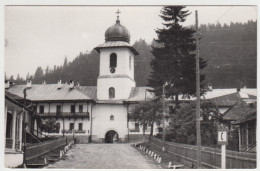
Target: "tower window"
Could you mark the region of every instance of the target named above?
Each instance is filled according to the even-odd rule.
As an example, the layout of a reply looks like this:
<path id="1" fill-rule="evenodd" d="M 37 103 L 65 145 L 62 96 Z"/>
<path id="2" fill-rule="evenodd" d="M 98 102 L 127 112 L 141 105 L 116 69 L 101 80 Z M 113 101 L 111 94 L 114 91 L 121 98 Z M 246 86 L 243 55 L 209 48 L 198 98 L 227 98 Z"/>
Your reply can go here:
<path id="1" fill-rule="evenodd" d="M 110 87 L 109 90 L 109 98 L 115 98 L 115 89 L 112 87 Z"/>
<path id="2" fill-rule="evenodd" d="M 110 56 L 110 68 L 116 68 L 117 64 L 117 55 L 114 53 L 113 52 Z"/>
<path id="3" fill-rule="evenodd" d="M 131 71 L 132 58 L 133 57 L 129 56 L 129 68 Z"/>
<path id="4" fill-rule="evenodd" d="M 114 120 L 114 115 L 111 115 L 110 118 L 110 120 Z"/>

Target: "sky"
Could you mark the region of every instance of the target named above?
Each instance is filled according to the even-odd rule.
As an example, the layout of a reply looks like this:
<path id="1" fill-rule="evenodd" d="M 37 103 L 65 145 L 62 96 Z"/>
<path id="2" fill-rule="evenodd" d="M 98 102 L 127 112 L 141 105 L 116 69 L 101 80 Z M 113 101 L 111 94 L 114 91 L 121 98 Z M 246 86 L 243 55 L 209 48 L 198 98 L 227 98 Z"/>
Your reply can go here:
<path id="1" fill-rule="evenodd" d="M 83 6 L 5 6 L 5 38 L 6 42 L 5 49 L 5 72 L 9 78 L 12 74 L 15 79 L 18 74 L 25 79 L 27 73 L 34 74 L 38 65 L 44 69 L 48 66 L 50 67 L 62 65 L 66 56 L 68 61 L 72 61 L 80 52 L 90 52 L 97 46 L 105 42 L 104 36 L 106 29 L 115 24 L 116 18 L 116 12 L 119 8 L 121 12 L 120 17 L 120 21 L 129 31 L 131 35 L 131 44 L 140 39 L 144 39 L 149 43 L 157 36 L 154 29 L 162 28 L 162 20 L 159 16 L 162 6 Z M 195 24 L 195 10 L 198 10 L 198 16 L 199 24 L 217 23 L 218 21 L 221 24 L 233 22 L 246 22 L 250 20 L 256 21 L 257 17 L 257 6 L 187 6 L 191 13 L 184 24 L 187 26 Z"/>

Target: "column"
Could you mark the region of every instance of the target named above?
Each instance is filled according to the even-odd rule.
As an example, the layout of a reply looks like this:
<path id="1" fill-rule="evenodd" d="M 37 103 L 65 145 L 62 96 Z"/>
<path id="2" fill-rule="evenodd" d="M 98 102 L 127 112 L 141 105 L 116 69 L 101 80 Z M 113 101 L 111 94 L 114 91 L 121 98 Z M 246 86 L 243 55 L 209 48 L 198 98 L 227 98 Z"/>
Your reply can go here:
<path id="1" fill-rule="evenodd" d="M 23 131 L 23 113 L 24 112 L 20 113 L 20 119 L 19 123 L 20 121 L 19 126 L 20 126 L 19 129 L 19 134 L 20 148 L 19 150 L 22 150 L 22 139 L 23 133 L 22 135 Z"/>
<path id="2" fill-rule="evenodd" d="M 248 149 L 248 144 L 249 146 L 248 141 L 248 121 L 246 124 L 246 149 Z"/>
<path id="3" fill-rule="evenodd" d="M 239 125 L 238 133 L 239 135 L 239 152 L 241 149 L 241 126 Z"/>
<path id="4" fill-rule="evenodd" d="M 16 126 L 16 111 L 14 108 L 13 112 L 12 123 L 12 141 L 13 139 L 12 149 L 15 149 L 15 140 Z"/>
<path id="5" fill-rule="evenodd" d="M 6 139 L 6 134 L 7 120 L 7 113 L 8 109 L 6 104 L 5 106 L 5 110 L 4 119 L 4 126 L 5 124 L 4 129 L 4 133 Z"/>

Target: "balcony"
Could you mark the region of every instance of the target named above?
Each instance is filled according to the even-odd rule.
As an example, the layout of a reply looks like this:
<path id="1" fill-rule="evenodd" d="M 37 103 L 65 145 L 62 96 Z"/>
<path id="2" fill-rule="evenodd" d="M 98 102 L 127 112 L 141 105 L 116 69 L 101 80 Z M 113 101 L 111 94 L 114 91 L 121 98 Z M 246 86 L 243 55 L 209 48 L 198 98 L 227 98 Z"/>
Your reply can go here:
<path id="1" fill-rule="evenodd" d="M 48 113 L 44 113 L 42 114 L 38 113 L 38 115 L 42 118 L 56 118 L 54 117 L 59 118 L 85 118 L 89 119 L 89 113 L 87 112 L 77 112 L 73 113 L 69 112 L 62 112 L 58 113 L 54 112 L 50 112 Z"/>
<path id="2" fill-rule="evenodd" d="M 77 134 L 85 134 L 86 132 L 86 130 L 74 130 L 74 133 Z M 73 132 L 73 130 L 61 130 L 62 133 L 68 134 L 72 134 Z"/>

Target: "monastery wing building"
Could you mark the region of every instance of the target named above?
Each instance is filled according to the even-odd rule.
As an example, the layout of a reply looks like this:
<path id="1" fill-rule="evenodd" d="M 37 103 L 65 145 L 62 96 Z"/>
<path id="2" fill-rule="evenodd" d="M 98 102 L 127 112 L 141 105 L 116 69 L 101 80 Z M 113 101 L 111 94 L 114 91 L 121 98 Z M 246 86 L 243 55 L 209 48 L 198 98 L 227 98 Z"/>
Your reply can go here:
<path id="1" fill-rule="evenodd" d="M 60 79 L 57 84 L 33 84 L 29 80 L 26 85 L 6 85 L 6 91 L 23 98 L 25 88 L 27 94 L 26 98 L 32 102 L 34 112 L 40 116 L 43 120 L 52 118 L 55 119 L 60 126 L 59 132 L 48 134 L 54 136 L 72 136 L 76 138 L 79 143 L 86 143 L 90 141 L 95 142 L 125 142 L 142 135 L 142 126 L 130 120 L 129 118 L 132 106 L 140 101 L 143 101 L 154 97 L 149 91 L 150 87 L 136 87 L 136 83 L 134 77 L 134 61 L 138 53 L 130 44 L 130 33 L 125 27 L 120 24 L 119 16 L 117 18 L 116 23 L 105 31 L 105 42 L 94 49 L 100 54 L 100 69 L 97 81 L 97 87 L 91 86 L 84 86 L 74 85 L 73 80 L 68 84 L 63 84 Z M 146 134 L 150 133 L 150 126 L 144 125 Z M 154 126 L 154 134 L 157 132 Z"/>

